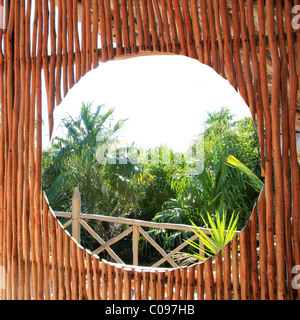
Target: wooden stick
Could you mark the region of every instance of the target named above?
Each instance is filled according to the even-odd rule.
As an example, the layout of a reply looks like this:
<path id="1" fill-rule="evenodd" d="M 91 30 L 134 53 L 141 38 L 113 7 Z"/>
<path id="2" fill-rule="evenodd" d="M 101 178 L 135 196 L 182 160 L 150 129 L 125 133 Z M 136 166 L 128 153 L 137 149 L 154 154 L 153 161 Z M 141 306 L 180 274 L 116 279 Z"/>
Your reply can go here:
<path id="1" fill-rule="evenodd" d="M 131 300 L 131 278 L 132 272 L 131 268 L 124 268 L 124 300 Z"/>

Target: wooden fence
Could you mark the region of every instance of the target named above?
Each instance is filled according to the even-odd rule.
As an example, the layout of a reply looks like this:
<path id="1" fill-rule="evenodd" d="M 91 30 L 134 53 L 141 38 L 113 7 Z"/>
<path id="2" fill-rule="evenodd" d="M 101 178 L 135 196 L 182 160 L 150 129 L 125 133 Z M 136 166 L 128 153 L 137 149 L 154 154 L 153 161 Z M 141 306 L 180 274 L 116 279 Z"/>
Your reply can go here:
<path id="1" fill-rule="evenodd" d="M 104 290 L 101 298 L 112 297 L 118 292 L 118 297 L 129 298 L 130 279 L 137 277 L 136 297 L 140 296 L 138 283 L 142 283 L 146 298 L 148 283 L 152 295 L 162 298 L 163 282 L 171 283 L 167 290 L 175 289 L 176 297 L 186 298 L 196 276 L 200 299 L 300 299 L 300 287 L 293 283 L 295 266 L 300 266 L 300 189 L 296 142 L 296 121 L 299 116 L 300 60 L 300 33 L 293 7 L 300 4 L 299 0 L 274 1 L 270 0 L 98 0 L 0 0 L 0 6 L 4 6 L 5 26 L 0 31 L 0 90 L 1 112 L 0 161 L 0 267 L 5 269 L 5 289 L 0 289 L 1 299 L 30 299 L 99 298 L 100 290 Z M 265 178 L 265 187 L 246 227 L 226 247 L 223 259 L 218 253 L 213 267 L 211 258 L 192 268 L 179 268 L 164 273 L 138 272 L 133 267 L 121 269 L 99 261 L 65 232 L 42 195 L 42 91 L 45 84 L 46 89 L 50 134 L 53 128 L 53 113 L 70 89 L 88 72 L 104 61 L 134 57 L 146 54 L 174 54 L 187 56 L 209 66 L 226 79 L 241 95 L 249 107 L 260 138 L 262 174 Z"/>
<path id="2" fill-rule="evenodd" d="M 215 257 L 211 257 L 200 263 L 187 267 L 160 268 L 154 267 L 167 260 L 172 264 L 171 256 L 182 249 L 182 245 L 167 255 L 144 231 L 140 232 L 148 240 L 161 252 L 163 258 L 152 267 L 144 267 L 136 265 L 127 265 L 108 247 L 122 236 L 119 236 L 105 243 L 82 219 L 90 219 L 130 225 L 138 227 L 142 226 L 159 228 L 163 227 L 176 230 L 189 230 L 190 226 L 157 223 L 89 214 L 80 214 L 74 217 L 72 213 L 54 212 L 49 206 L 44 194 L 43 215 L 44 259 L 44 279 L 39 279 L 37 273 L 33 274 L 33 286 L 37 291 L 33 290 L 33 294 L 38 294 L 39 283 L 44 290 L 44 299 L 71 299 L 150 300 L 192 300 L 196 299 L 203 300 L 223 299 L 227 300 L 236 299 L 254 299 L 265 298 L 259 290 L 259 283 L 263 281 L 259 275 L 260 264 L 257 249 L 253 243 L 250 251 L 252 255 L 252 267 L 251 278 L 248 272 L 249 265 L 244 251 L 251 243 L 247 243 L 247 238 L 238 232 L 233 241 L 225 246 L 223 253 L 219 251 Z M 98 255 L 82 247 L 79 242 L 79 234 L 74 235 L 77 240 L 63 228 L 73 223 L 74 231 L 79 229 L 77 224 L 81 224 L 100 242 L 101 247 L 94 252 L 106 249 L 118 263 L 108 262 L 104 259 L 100 260 Z M 72 218 L 63 225 L 55 217 Z M 78 190 L 74 191 L 73 204 L 78 205 Z M 137 243 L 133 244 L 133 252 L 138 256 Z M 251 218 L 252 224 L 256 216 L 256 208 Z M 256 287 L 250 287 L 250 282 L 256 281 Z M 133 229 L 128 229 L 122 234 L 127 234 Z M 78 211 L 78 207 L 74 206 L 73 213 Z M 43 292 L 41 288 L 40 294 L 38 298 L 42 298 Z M 249 237 L 249 227 L 247 227 L 247 236 Z M 208 233 L 207 229 L 202 230 Z M 33 266 L 37 265 L 33 262 Z"/>
<path id="3" fill-rule="evenodd" d="M 70 219 L 63 224 L 63 228 L 65 228 L 72 224 L 72 236 L 80 245 L 80 226 L 86 229 L 91 236 L 100 244 L 100 247 L 93 251 L 92 254 L 99 255 L 102 251 L 106 250 L 114 261 L 117 263 L 125 265 L 125 264 L 121 259 L 111 248 L 111 246 L 132 233 L 132 254 L 133 258 L 132 265 L 137 266 L 139 265 L 139 250 L 138 252 L 140 236 L 142 237 L 150 243 L 162 256 L 162 258 L 150 267 L 154 268 L 158 267 L 165 262 L 169 262 L 172 267 L 177 268 L 179 267 L 172 257 L 179 253 L 184 248 L 188 245 L 188 242 L 199 240 L 200 256 L 204 257 L 204 245 L 196 234 L 191 237 L 168 253 L 142 228 L 170 230 L 179 231 L 191 231 L 193 230 L 197 232 L 197 228 L 190 225 L 175 224 L 169 223 L 158 223 L 147 221 L 138 220 L 116 217 L 94 214 L 85 214 L 81 213 L 80 206 L 81 201 L 79 189 L 75 187 L 72 200 L 72 212 L 65 212 L 53 211 L 57 218 L 58 217 L 68 218 Z M 112 223 L 131 226 L 120 234 L 111 239 L 106 242 L 91 228 L 85 220 L 89 220 Z M 213 230 L 201 227 L 198 227 L 204 234 L 209 235 Z M 240 231 L 236 231 L 236 235 L 240 233 Z M 257 239 L 259 238 L 257 234 Z"/>

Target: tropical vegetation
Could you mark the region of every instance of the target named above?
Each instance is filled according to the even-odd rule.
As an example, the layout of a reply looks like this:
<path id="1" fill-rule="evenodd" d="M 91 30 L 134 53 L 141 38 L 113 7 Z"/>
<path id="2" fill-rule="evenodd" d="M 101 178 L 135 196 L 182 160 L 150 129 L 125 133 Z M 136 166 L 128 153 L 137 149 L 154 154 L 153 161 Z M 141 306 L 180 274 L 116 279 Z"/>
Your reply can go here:
<path id="1" fill-rule="evenodd" d="M 203 134 L 204 146 L 204 170 L 200 173 L 191 175 L 187 174 L 188 161 L 176 162 L 174 153 L 170 150 L 170 162 L 166 164 L 161 161 L 163 146 L 158 146 L 159 161 L 152 162 L 150 152 L 143 162 L 133 162 L 131 152 L 138 156 L 143 152 L 133 145 L 126 149 L 118 144 L 117 134 L 122 127 L 126 126 L 126 119 L 121 119 L 112 126 L 113 109 L 108 109 L 105 105 L 97 106 L 83 103 L 80 113 L 75 117 L 70 115 L 62 120 L 61 125 L 66 132 L 63 137 L 55 137 L 50 147 L 43 151 L 42 176 L 43 188 L 49 199 L 50 204 L 55 211 L 70 211 L 72 194 L 75 187 L 79 188 L 81 195 L 83 212 L 125 217 L 151 221 L 178 223 L 201 226 L 205 226 L 207 222 L 221 224 L 217 228 L 231 225 L 237 230 L 241 230 L 249 218 L 254 204 L 264 183 L 260 179 L 260 161 L 258 137 L 252 119 L 247 117 L 240 120 L 235 120 L 229 109 L 224 107 L 218 112 L 208 113 Z M 168 232 L 164 230 L 147 230 L 165 250 L 190 237 L 193 232 Z M 103 223 L 93 224 L 94 230 L 107 240 L 116 232 L 120 232 L 120 227 Z M 140 241 L 140 252 L 147 264 L 157 254 L 144 241 Z M 118 249 L 123 252 L 125 257 L 130 257 L 130 239 L 125 238 Z M 95 249 L 96 243 L 88 234 L 83 234 L 83 245 L 91 249 Z M 106 160 L 99 162 L 99 147 Z M 223 212 L 228 212 L 221 219 L 219 213 Z M 239 214 L 233 219 L 233 212 Z"/>

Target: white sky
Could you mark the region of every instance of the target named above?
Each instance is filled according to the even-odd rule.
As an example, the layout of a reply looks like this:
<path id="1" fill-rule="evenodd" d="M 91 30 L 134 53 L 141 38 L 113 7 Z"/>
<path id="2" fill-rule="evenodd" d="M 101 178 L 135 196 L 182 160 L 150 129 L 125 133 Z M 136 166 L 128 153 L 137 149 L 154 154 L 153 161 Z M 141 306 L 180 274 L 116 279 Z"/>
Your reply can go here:
<path id="1" fill-rule="evenodd" d="M 105 104 L 108 108 L 115 107 L 115 119 L 128 118 L 121 137 L 130 143 L 133 141 L 144 148 L 165 144 L 177 151 L 184 151 L 192 139 L 202 131 L 202 123 L 205 119 L 208 111 L 217 111 L 223 106 L 228 106 L 237 117 L 250 116 L 249 110 L 240 95 L 231 87 L 229 83 L 220 76 L 212 69 L 195 60 L 182 56 L 165 55 L 140 57 L 101 63 L 97 69 L 91 71 L 86 75 L 74 86 L 56 109 L 54 116 L 55 125 L 53 137 L 63 134 L 59 127 L 60 119 L 69 113 L 73 116 L 77 116 L 81 107 L 82 101 L 91 102 L 95 105 Z M 43 146 L 46 147 L 49 141 L 47 122 L 45 117 L 43 131 Z M 43 105 L 47 116 L 46 99 Z"/>

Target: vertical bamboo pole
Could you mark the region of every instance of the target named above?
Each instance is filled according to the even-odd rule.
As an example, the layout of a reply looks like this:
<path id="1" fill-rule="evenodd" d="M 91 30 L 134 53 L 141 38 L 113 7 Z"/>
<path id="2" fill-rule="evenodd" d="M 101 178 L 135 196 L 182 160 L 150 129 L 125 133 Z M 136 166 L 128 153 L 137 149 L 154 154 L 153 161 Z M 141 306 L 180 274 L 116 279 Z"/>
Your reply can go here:
<path id="1" fill-rule="evenodd" d="M 92 42 L 91 23 L 91 15 L 90 4 L 90 0 L 86 1 L 85 2 L 85 10 L 84 7 L 86 18 L 85 22 L 86 24 L 86 58 L 86 71 L 90 71 L 91 70 L 92 58 Z"/>
<path id="2" fill-rule="evenodd" d="M 203 277 L 204 271 L 204 263 L 202 262 L 197 264 L 197 300 L 204 300 L 204 275 Z"/>
<path id="3" fill-rule="evenodd" d="M 82 4 L 81 8 L 82 8 L 81 12 L 82 16 L 81 25 L 81 64 L 81 76 L 84 76 L 86 72 L 86 14 L 85 5 L 86 1 L 90 1 L 88 0 L 82 0 Z"/>
<path id="4" fill-rule="evenodd" d="M 88 300 L 94 300 L 94 281 L 93 277 L 92 258 L 92 253 L 88 250 L 86 250 L 85 261 L 86 259 L 86 268 L 87 280 L 87 284 L 88 288 L 87 293 Z"/>
<path id="5" fill-rule="evenodd" d="M 185 35 L 185 29 L 181 11 L 180 4 L 178 0 L 174 0 L 173 3 L 174 3 L 175 19 L 178 31 L 180 46 L 180 54 L 187 56 L 188 55 L 188 51 L 187 46 Z"/>
<path id="6" fill-rule="evenodd" d="M 101 293 L 100 276 L 100 260 L 98 256 L 97 255 L 93 255 L 92 259 L 93 269 L 94 287 L 94 299 L 97 300 L 101 300 L 100 291 Z"/>
<path id="7" fill-rule="evenodd" d="M 51 260 L 51 268 L 52 296 L 52 300 L 58 300 L 59 289 L 58 282 L 58 259 L 57 254 L 58 256 L 57 249 L 57 236 L 56 232 L 57 228 L 56 223 L 56 219 L 52 211 L 50 210 L 49 214 L 50 222 L 50 234 L 51 240 L 50 244 Z"/>
<path id="8" fill-rule="evenodd" d="M 101 299 L 103 300 L 107 300 L 108 286 L 108 263 L 104 260 L 102 260 L 101 265 L 101 283 L 102 281 L 101 290 Z"/>
<path id="9" fill-rule="evenodd" d="M 92 7 L 92 22 L 93 20 L 92 27 L 92 54 L 93 68 L 99 67 L 98 66 L 98 0 L 93 0 Z M 102 13 L 103 15 L 103 10 Z"/>
<path id="10" fill-rule="evenodd" d="M 221 0 L 220 4 L 221 20 L 223 25 L 224 33 L 224 50 L 225 66 L 225 70 L 230 83 L 235 89 L 237 88 L 236 83 L 236 75 L 233 64 L 232 43 L 232 38 L 230 28 L 230 24 L 228 11 L 227 2 L 226 0 Z"/>
<path id="11" fill-rule="evenodd" d="M 78 273 L 79 295 L 79 300 L 86 300 L 87 298 L 86 281 L 86 277 L 85 258 L 85 254 L 84 249 L 81 245 L 77 244 L 77 251 L 78 269 Z"/>
<path id="12" fill-rule="evenodd" d="M 116 295 L 115 299 L 118 300 L 123 300 L 123 271 L 121 266 L 117 266 L 115 267 L 116 281 Z M 125 273 L 124 275 L 124 284 L 125 282 Z"/>
<path id="13" fill-rule="evenodd" d="M 104 1 L 105 16 L 106 30 L 107 39 L 108 55 L 108 59 L 113 59 L 114 55 L 113 43 L 112 26 L 111 22 L 112 18 L 112 14 L 111 10 L 110 1 Z"/>
<path id="14" fill-rule="evenodd" d="M 121 21 L 120 12 L 120 8 L 119 1 L 117 0 L 113 0 L 113 4 L 114 12 L 113 10 L 114 23 L 114 27 L 116 38 L 116 52 L 117 56 L 122 55 L 123 53 L 122 34 Z"/>
<path id="15" fill-rule="evenodd" d="M 210 40 L 209 42 L 210 37 L 209 33 L 208 20 L 207 7 L 206 0 L 200 0 L 200 7 L 202 22 L 203 39 L 204 53 L 204 63 L 209 66 L 211 66 L 211 61 L 210 44 Z"/>
<path id="16" fill-rule="evenodd" d="M 131 300 L 131 280 L 132 272 L 131 268 L 124 268 L 124 300 Z"/>
<path id="17" fill-rule="evenodd" d="M 143 290 L 142 296 L 142 300 L 149 300 L 149 285 L 150 275 L 148 270 L 143 270 L 142 276 Z"/>
<path id="18" fill-rule="evenodd" d="M 243 300 L 247 300 L 251 299 L 250 292 L 250 269 L 248 252 L 249 230 L 249 223 L 247 223 L 247 224 L 243 230 L 240 235 L 240 275 L 241 295 L 241 299 Z"/>
<path id="19" fill-rule="evenodd" d="M 187 293 L 188 285 L 187 280 L 188 282 L 187 271 L 187 267 L 183 267 L 182 269 L 181 267 L 181 299 L 183 300 L 187 300 Z"/>
<path id="20" fill-rule="evenodd" d="M 44 267 L 44 288 L 45 300 L 51 300 L 50 281 L 51 283 L 50 270 L 50 249 L 49 228 L 49 206 L 45 193 L 43 195 L 43 232 L 44 238 L 43 236 L 44 243 L 43 241 Z"/>
<path id="21" fill-rule="evenodd" d="M 278 53 L 277 34 L 275 29 L 274 16 L 274 3 L 267 1 L 267 26 L 270 51 L 272 56 L 273 68 L 272 91 L 271 111 L 272 125 L 272 135 L 273 157 L 274 178 L 275 194 L 275 214 L 276 258 L 277 288 L 277 297 L 280 299 L 286 299 L 285 272 L 285 258 L 284 235 L 283 199 L 283 190 L 282 165 L 280 139 L 280 117 L 279 113 L 280 103 L 280 68 L 281 70 L 280 59 Z"/>
<path id="22" fill-rule="evenodd" d="M 69 84 L 69 88 L 73 87 L 75 81 L 74 76 L 74 60 L 73 56 L 74 48 L 73 27 L 72 19 L 73 5 L 73 1 L 71 0 L 67 0 L 67 15 L 68 19 L 67 22 L 67 27 L 68 47 L 68 72 Z"/>
<path id="23" fill-rule="evenodd" d="M 232 4 L 233 20 L 233 51 L 234 61 L 236 69 L 238 85 L 239 91 L 246 104 L 248 105 L 248 98 L 244 76 L 244 72 L 241 61 L 240 45 L 241 41 L 241 31 L 239 13 L 238 6 L 238 2 L 233 0 Z M 221 52 L 220 54 L 220 61 L 223 61 L 223 58 L 221 58 Z M 221 67 L 221 71 L 224 68 L 222 67 Z M 220 44 L 223 41 L 219 41 Z"/>
<path id="24" fill-rule="evenodd" d="M 115 273 L 114 266 L 112 264 L 108 264 L 108 288 L 109 300 L 115 300 Z"/>
<path id="25" fill-rule="evenodd" d="M 71 236 L 65 229 L 63 233 L 64 251 L 64 276 L 65 288 L 65 292 L 66 300 L 71 300 L 72 296 L 71 284 L 72 282 L 72 276 L 71 257 Z"/>
<path id="26" fill-rule="evenodd" d="M 181 269 L 177 268 L 174 270 L 175 290 L 175 297 L 174 295 L 175 300 L 180 300 L 181 294 L 181 279 L 180 270 Z"/>
<path id="27" fill-rule="evenodd" d="M 24 133 L 25 109 L 25 89 L 26 73 L 25 50 L 25 4 L 24 0 L 21 0 L 20 5 L 20 89 L 21 93 L 20 106 L 20 113 L 18 139 L 18 182 L 17 191 L 18 195 L 17 202 L 18 243 L 18 299 L 24 300 L 24 279 L 25 273 L 24 256 L 24 252 L 23 248 L 24 244 L 23 235 L 23 206 L 24 192 L 23 194 L 24 186 L 24 158 L 25 154 L 24 143 Z"/>
<path id="28" fill-rule="evenodd" d="M 208 20 L 210 32 L 210 40 L 212 51 L 212 56 L 213 68 L 217 73 L 219 69 L 218 56 L 217 46 L 216 25 L 214 13 L 214 10 L 212 1 L 208 1 L 207 4 L 208 16 Z"/>
<path id="29" fill-rule="evenodd" d="M 239 236 L 237 235 L 233 238 L 232 243 L 232 268 L 233 288 L 233 296 L 234 300 L 240 300 L 240 288 L 239 273 L 240 275 L 239 268 L 239 259 L 238 254 L 239 240 Z"/>
<path id="30" fill-rule="evenodd" d="M 214 12 L 216 29 L 216 33 L 218 45 L 218 49 L 219 69 L 219 74 L 223 77 L 225 78 L 224 59 L 224 45 L 223 41 L 224 39 L 220 22 L 220 6 L 219 1 L 215 1 L 214 4 Z M 235 30 L 234 13 L 234 7 L 237 3 L 235 0 L 232 4 L 233 24 L 233 30 Z M 233 31 L 235 36 L 235 34 L 237 34 L 238 44 L 238 53 L 239 53 L 240 33 L 238 32 Z M 233 48 L 233 54 L 234 52 L 234 46 Z M 235 67 L 238 68 L 238 66 Z"/>
<path id="31" fill-rule="evenodd" d="M 147 7 L 147 0 L 141 0 L 142 8 L 142 18 L 144 34 L 145 48 L 146 51 L 150 51 L 151 49 L 150 33 L 149 18 Z"/>
<path id="32" fill-rule="evenodd" d="M 30 97 L 31 75 L 30 43 L 31 27 L 30 21 L 31 19 L 31 1 L 27 1 L 27 6 L 25 26 L 25 40 L 26 46 L 25 50 L 26 62 L 26 70 L 25 93 L 25 105 L 28 111 L 25 112 L 24 131 L 24 148 L 25 152 L 24 157 L 24 197 L 23 208 L 24 212 L 23 215 L 24 245 L 25 274 L 24 287 L 25 285 L 24 299 L 28 300 L 31 299 L 31 273 L 30 250 L 30 234 L 29 217 L 30 213 L 29 202 L 29 169 L 30 165 L 29 150 L 29 136 L 30 114 L 30 104 L 31 106 Z"/>
<path id="33" fill-rule="evenodd" d="M 204 274 L 205 292 L 205 300 L 213 300 L 215 299 L 214 294 L 214 281 L 213 276 L 212 261 L 212 257 L 208 257 L 204 262 Z"/>
<path id="34" fill-rule="evenodd" d="M 160 52 L 166 52 L 166 46 L 164 34 L 164 25 L 162 17 L 162 14 L 160 9 L 160 5 L 158 2 L 158 0 L 155 0 L 154 3 L 155 13 L 157 17 L 159 30 L 158 35 L 160 46 Z"/>
<path id="35" fill-rule="evenodd" d="M 194 300 L 195 288 L 195 277 L 196 265 L 194 265 L 188 268 L 188 294 L 187 296 L 188 300 Z"/>
<path id="36" fill-rule="evenodd" d="M 56 86 L 55 90 L 56 98 L 56 104 L 58 105 L 60 104 L 62 100 L 61 95 L 61 76 L 62 56 L 62 21 L 63 17 L 62 8 L 62 1 L 58 1 L 57 6 L 57 8 L 58 12 L 56 17 L 58 26 L 57 34 L 57 38 L 56 59 Z"/>
<path id="37" fill-rule="evenodd" d="M 103 0 L 99 0 L 99 8 L 100 26 L 101 45 L 101 47 L 102 61 L 105 62 L 108 58 L 107 43 L 106 26 L 105 9 Z M 98 38 L 98 35 L 97 36 Z"/>
<path id="38" fill-rule="evenodd" d="M 265 142 L 266 140 L 265 172 L 265 180 L 266 218 L 266 229 L 267 251 L 268 251 L 267 258 L 267 273 L 269 297 L 271 300 L 275 299 L 276 294 L 275 279 L 275 261 L 274 238 L 273 209 L 273 204 L 274 196 L 272 182 L 272 130 L 272 122 L 269 104 L 268 81 L 266 67 L 266 55 L 267 49 L 265 20 L 265 5 L 263 0 L 258 0 L 259 27 L 260 39 L 260 73 L 261 77 L 262 99 L 266 132 Z"/>
<path id="39" fill-rule="evenodd" d="M 151 300 L 157 300 L 157 275 L 155 271 L 154 270 L 150 270 L 150 288 Z"/>
<path id="40" fill-rule="evenodd" d="M 201 35 L 201 31 L 199 22 L 198 9 L 197 1 L 196 0 L 192 0 L 190 3 L 191 11 L 191 15 L 193 30 L 193 34 L 195 42 L 195 46 L 198 60 L 199 60 L 202 64 L 204 60 L 203 45 Z"/>
<path id="41" fill-rule="evenodd" d="M 57 223 L 57 254 L 58 260 L 57 258 L 58 274 L 58 299 L 61 300 L 65 300 L 66 298 L 65 285 L 65 277 L 64 257 L 65 259 L 64 252 L 64 230 L 62 226 L 58 220 Z"/>
<path id="42" fill-rule="evenodd" d="M 138 31 L 137 37 L 138 35 L 138 40 L 139 46 L 138 51 L 144 51 L 145 49 L 144 34 L 143 27 L 143 23 L 141 13 L 141 9 L 140 5 L 141 1 L 137 0 L 134 0 L 134 4 L 136 15 Z"/>
<path id="43" fill-rule="evenodd" d="M 252 298 L 254 300 L 258 300 L 260 294 L 259 290 L 258 273 L 258 260 L 256 248 L 257 248 L 256 234 L 257 232 L 257 205 L 255 205 L 251 216 L 249 221 L 250 225 L 250 232 L 249 236 L 250 244 L 250 251 L 251 271 L 250 269 L 251 274 L 251 278 Z"/>
<path id="44" fill-rule="evenodd" d="M 36 165 L 35 180 L 34 201 L 35 229 L 36 237 L 35 246 L 37 262 L 37 299 L 43 299 L 43 261 L 42 242 L 41 219 L 41 197 L 42 193 L 41 180 L 41 172 L 42 150 L 42 86 L 41 82 L 42 56 L 43 25 L 43 11 L 42 2 L 39 2 L 38 9 L 38 18 L 39 22 L 38 29 L 38 43 L 37 50 L 36 73 L 36 152 L 35 157 Z"/>
<path id="45" fill-rule="evenodd" d="M 295 121 L 297 101 L 297 85 L 299 88 L 299 81 L 297 77 L 296 56 L 295 58 L 296 53 L 294 47 L 294 31 L 292 27 L 291 18 L 292 6 L 289 1 L 285 1 L 285 10 L 287 37 L 288 56 L 290 75 L 290 89 L 289 120 L 289 141 L 291 168 L 291 193 L 293 205 L 292 210 L 292 231 L 287 230 L 286 237 L 289 239 L 287 245 L 287 252 L 289 252 L 289 241 L 292 241 L 294 256 L 294 263 L 299 266 L 300 262 L 300 249 L 299 222 L 300 204 L 299 200 L 300 196 L 299 179 L 299 168 L 297 164 L 297 160 L 295 126 Z M 300 38 L 298 33 L 297 36 L 297 44 L 299 44 Z M 300 299 L 300 289 L 298 289 L 298 299 Z M 298 54 L 298 62 L 299 60 L 299 52 Z M 285 218 L 288 219 L 288 214 Z M 286 225 L 287 229 L 290 226 Z"/>
<path id="46" fill-rule="evenodd" d="M 71 273 L 71 278 L 72 284 L 71 289 L 72 287 L 71 296 L 72 300 L 78 300 L 79 298 L 79 271 L 78 267 L 77 250 L 77 244 L 75 239 L 73 238 L 71 238 L 71 266 L 72 264 Z"/>
<path id="47" fill-rule="evenodd" d="M 180 47 L 179 49 L 179 43 L 178 38 L 176 24 L 175 19 L 175 15 L 173 7 L 173 3 L 172 0 L 167 0 L 167 7 L 170 20 L 171 30 L 172 49 L 172 52 L 178 54 L 179 54 Z"/>
<path id="48" fill-rule="evenodd" d="M 232 294 L 231 296 L 232 291 L 231 278 L 232 273 L 231 270 L 231 257 L 230 259 L 231 251 L 231 244 L 230 242 L 226 244 L 224 248 L 224 272 L 223 270 L 224 278 L 224 300 L 231 300 L 232 298 Z"/>
<path id="49" fill-rule="evenodd" d="M 18 163 L 18 130 L 20 115 L 20 66 L 19 62 L 20 54 L 20 4 L 18 0 L 15 0 L 14 11 L 13 9 L 14 17 L 13 19 L 14 23 L 14 39 L 13 54 L 14 64 L 13 62 L 14 79 L 12 91 L 13 103 L 12 135 L 11 153 L 12 155 L 12 182 L 11 195 L 12 207 L 11 205 L 12 213 L 11 215 L 12 219 L 11 229 L 12 227 L 12 266 L 11 270 L 12 280 L 12 300 L 18 300 L 18 228 L 17 203 L 18 194 L 17 193 L 17 185 Z"/>
<path id="50" fill-rule="evenodd" d="M 134 294 L 135 300 L 142 300 L 142 291 L 141 287 L 142 283 L 142 270 L 140 269 L 135 269 L 134 272 Z"/>
<path id="51" fill-rule="evenodd" d="M 120 8 L 122 21 L 122 31 L 124 42 L 124 52 L 125 54 L 129 54 L 131 51 L 129 36 L 128 16 L 127 1 L 127 0 L 121 0 Z"/>
<path id="52" fill-rule="evenodd" d="M 149 14 L 150 22 L 150 27 L 152 39 L 152 50 L 155 51 L 160 51 L 160 49 L 157 32 L 156 27 L 156 22 L 153 7 L 152 3 L 154 2 L 151 0 L 147 0 L 147 5 Z"/>
<path id="53" fill-rule="evenodd" d="M 161 301 L 165 300 L 165 270 L 160 270 L 158 271 L 157 272 L 157 298 L 160 302 Z"/>
<path id="54" fill-rule="evenodd" d="M 294 291 L 291 285 L 292 277 L 291 271 L 293 264 L 293 259 L 291 235 L 291 203 L 290 170 L 289 147 L 289 132 L 284 132 L 281 128 L 282 136 L 282 153 L 283 175 L 283 185 L 284 211 L 285 237 L 286 259 L 287 285 L 289 299 L 294 299 L 293 295 Z M 276 9 L 278 25 L 280 56 L 282 57 L 281 78 L 282 119 L 281 124 L 282 128 L 289 128 L 289 119 L 288 113 L 289 111 L 288 90 L 287 86 L 289 78 L 288 69 L 289 64 L 287 42 L 283 36 L 284 32 L 284 5 L 279 1 L 276 5 Z"/>
<path id="55" fill-rule="evenodd" d="M 73 14 L 72 18 L 73 24 L 74 44 L 75 50 L 75 56 L 76 74 L 76 82 L 78 82 L 81 76 L 81 58 L 80 47 L 78 29 L 78 6 L 77 1 L 74 1 L 73 4 Z"/>
<path id="56" fill-rule="evenodd" d="M 254 92 L 256 107 L 256 112 L 257 128 L 260 144 L 261 166 L 261 171 L 263 176 L 265 169 L 264 167 L 265 163 L 264 158 L 265 153 L 264 150 L 264 132 L 263 113 L 261 92 L 259 63 L 257 55 L 257 47 L 255 37 L 256 33 L 255 29 L 255 25 L 253 11 L 253 0 L 246 0 L 247 16 L 247 23 L 249 32 L 251 56 L 253 68 L 253 72 Z"/>
<path id="57" fill-rule="evenodd" d="M 173 300 L 174 289 L 174 279 L 175 281 L 174 270 L 172 269 L 167 271 L 167 300 Z"/>
<path id="58" fill-rule="evenodd" d="M 64 96 L 66 96 L 68 92 L 68 53 L 67 34 L 67 19 L 64 17 L 67 17 L 67 6 L 66 1 L 68 0 L 62 0 L 62 47 L 63 53 L 62 57 L 63 73 L 63 88 Z"/>
<path id="59" fill-rule="evenodd" d="M 222 250 L 219 250 L 215 257 L 215 263 L 216 281 L 216 300 L 223 300 L 224 296 L 224 292 L 223 277 L 222 272 L 223 274 L 222 257 Z"/>
<path id="60" fill-rule="evenodd" d="M 265 219 L 266 212 L 265 207 L 266 209 L 265 198 L 265 192 L 264 188 L 263 188 L 258 199 L 258 210 L 259 232 L 259 264 L 260 268 L 259 269 L 260 291 L 260 300 L 264 300 L 268 299 L 268 294 L 267 273 L 267 254 L 266 231 L 266 217 Z"/>
<path id="61" fill-rule="evenodd" d="M 166 0 L 162 0 L 161 2 L 162 10 L 162 21 L 165 37 L 166 47 L 166 51 L 168 52 L 172 52 L 172 44 L 170 32 L 170 24 L 168 20 L 168 16 L 167 5 Z"/>

